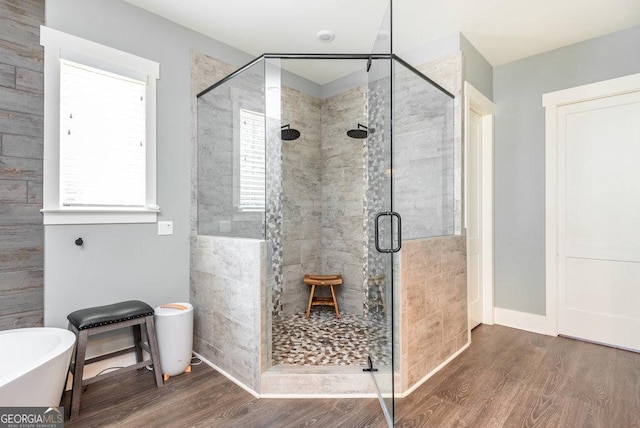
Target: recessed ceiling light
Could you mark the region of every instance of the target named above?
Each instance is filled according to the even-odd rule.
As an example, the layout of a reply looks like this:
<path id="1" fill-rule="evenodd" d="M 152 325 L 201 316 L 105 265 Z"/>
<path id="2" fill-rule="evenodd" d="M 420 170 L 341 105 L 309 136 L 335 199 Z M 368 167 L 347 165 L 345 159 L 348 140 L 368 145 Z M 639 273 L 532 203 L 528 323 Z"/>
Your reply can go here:
<path id="1" fill-rule="evenodd" d="M 316 36 L 318 40 L 324 43 L 328 43 L 334 40 L 335 36 L 334 32 L 330 30 L 321 30 L 316 33 Z"/>

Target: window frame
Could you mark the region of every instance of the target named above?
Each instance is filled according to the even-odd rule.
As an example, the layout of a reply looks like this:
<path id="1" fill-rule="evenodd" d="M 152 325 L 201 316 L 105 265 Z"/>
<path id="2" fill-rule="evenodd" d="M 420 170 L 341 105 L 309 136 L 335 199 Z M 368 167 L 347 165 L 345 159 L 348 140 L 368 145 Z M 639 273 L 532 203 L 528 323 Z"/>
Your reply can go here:
<path id="1" fill-rule="evenodd" d="M 266 206 L 266 202 L 263 198 L 263 204 L 259 207 L 252 207 L 243 205 L 243 190 L 242 179 L 243 163 L 242 154 L 244 143 L 245 143 L 242 138 L 243 122 L 243 113 L 256 116 L 261 117 L 262 121 L 262 140 L 263 144 L 262 148 L 263 154 L 263 158 L 266 156 L 264 144 L 264 140 L 265 114 L 246 107 L 239 107 L 239 126 L 238 149 L 237 164 L 234 165 L 234 175 L 237 175 L 238 186 L 237 187 L 237 201 L 234 208 L 239 212 L 248 213 L 253 212 L 264 213 Z M 262 189 L 263 197 L 265 199 L 264 190 L 266 179 L 266 170 L 262 178 Z M 263 162 L 263 168 L 265 166 Z"/>
<path id="2" fill-rule="evenodd" d="M 40 40 L 45 49 L 44 78 L 45 82 L 44 101 L 44 160 L 43 183 L 43 214 L 44 224 L 102 224 L 125 223 L 155 223 L 160 210 L 156 200 L 156 82 L 159 77 L 159 64 L 153 61 L 46 27 L 41 25 Z M 95 207 L 63 206 L 60 197 L 60 59 L 75 62 L 138 80 L 146 81 L 146 202 L 144 207 Z"/>
<path id="3" fill-rule="evenodd" d="M 232 102 L 233 140 L 232 144 L 233 156 L 232 183 L 233 191 L 232 195 L 233 201 L 232 221 L 256 221 L 264 217 L 265 209 L 261 210 L 243 210 L 240 206 L 240 153 L 241 139 L 240 135 L 241 119 L 240 110 L 247 110 L 257 114 L 266 114 L 260 109 L 264 107 L 256 102 L 253 94 L 243 89 L 233 87 L 229 89 Z M 266 182 L 266 169 L 265 171 L 265 184 Z M 265 116 L 265 128 L 266 126 L 266 115 Z"/>

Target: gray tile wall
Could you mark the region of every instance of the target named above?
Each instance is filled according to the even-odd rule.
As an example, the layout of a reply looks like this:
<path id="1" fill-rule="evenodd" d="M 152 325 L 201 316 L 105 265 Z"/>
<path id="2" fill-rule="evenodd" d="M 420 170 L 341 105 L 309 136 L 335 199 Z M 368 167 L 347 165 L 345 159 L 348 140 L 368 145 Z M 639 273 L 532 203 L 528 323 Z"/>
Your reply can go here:
<path id="1" fill-rule="evenodd" d="M 300 131 L 302 135 L 296 141 L 282 141 L 282 211 L 283 281 L 280 302 L 283 316 L 305 311 L 309 296 L 309 287 L 302 283 L 302 279 L 306 273 L 321 273 L 322 200 L 321 167 L 321 100 L 291 88 L 284 86 L 281 93 L 282 125 L 291 124 L 291 127 Z"/>
<path id="2" fill-rule="evenodd" d="M 198 119 L 197 123 L 198 143 L 198 198 L 197 202 L 198 218 L 198 234 L 203 235 L 230 236 L 246 238 L 263 239 L 264 235 L 263 224 L 264 214 L 260 212 L 239 212 L 233 191 L 237 191 L 239 184 L 235 183 L 239 159 L 238 146 L 240 128 L 239 107 L 264 114 L 264 65 L 260 62 L 236 77 L 198 99 Z"/>
<path id="3" fill-rule="evenodd" d="M 264 270 L 265 250 L 264 241 L 248 239 L 207 236 L 198 236 L 195 240 L 191 254 L 191 271 L 190 300 L 194 306 L 194 349 L 208 360 L 228 373 L 255 391 L 259 391 L 262 366 L 262 348 L 265 329 L 264 318 Z"/>
<path id="4" fill-rule="evenodd" d="M 413 239 L 454 234 L 454 173 L 453 100 L 412 72 L 397 66 L 394 82 L 394 125 L 393 146 L 394 210 L 401 213 L 403 221 L 403 239 Z"/>
<path id="5" fill-rule="evenodd" d="M 435 238 L 411 240 L 405 242 L 398 258 L 400 264 L 396 287 L 396 319 L 400 321 L 395 327 L 400 353 L 396 359 L 396 371 L 400 376 L 399 385 L 400 392 L 406 391 L 432 372 L 452 355 L 464 347 L 468 340 L 467 323 L 466 248 L 466 236 L 449 236 Z"/>
<path id="6" fill-rule="evenodd" d="M 445 136 L 446 141 L 453 141 L 453 158 L 446 156 L 453 170 L 452 184 L 453 194 L 450 187 L 435 187 L 445 190 L 445 201 L 451 203 L 450 194 L 453 198 L 453 209 L 443 204 L 453 215 L 452 233 L 457 235 L 422 239 L 406 239 L 400 252 L 396 255 L 394 269 L 394 290 L 395 304 L 394 345 L 399 352 L 395 353 L 396 387 L 402 393 L 431 374 L 446 360 L 466 345 L 468 339 L 467 322 L 466 254 L 466 236 L 461 235 L 462 215 L 462 120 L 461 111 L 462 79 L 462 53 L 454 53 L 417 68 L 456 96 L 453 105 L 447 104 L 448 116 L 443 117 L 436 113 L 435 118 L 442 117 L 442 121 L 454 121 L 448 131 L 454 134 Z M 408 184 L 399 179 L 395 193 L 402 194 L 404 190 L 400 188 Z M 442 224 L 446 224 L 446 217 Z"/>
<path id="7" fill-rule="evenodd" d="M 418 66 L 418 70 L 436 82 L 455 96 L 453 103 L 453 111 L 447 110 L 452 116 L 443 119 L 449 122 L 453 122 L 453 128 L 447 128 L 453 135 L 454 146 L 453 147 L 453 197 L 454 201 L 453 214 L 453 233 L 458 235 L 463 233 L 463 202 L 464 198 L 463 191 L 463 170 L 462 166 L 464 157 L 462 143 L 462 135 L 463 125 L 462 112 L 463 56 L 462 52 L 457 52 L 445 56 L 437 60 Z"/>
<path id="8" fill-rule="evenodd" d="M 321 100 L 285 86 L 282 90 L 282 124 L 289 124 L 302 132 L 299 140 L 282 142 L 282 259 L 282 284 L 276 284 L 276 312 L 291 314 L 305 309 L 308 298 L 308 288 L 301 283 L 305 273 L 335 272 L 344 274 L 345 284 L 338 292 L 340 305 L 349 312 L 362 314 L 363 296 L 362 261 L 363 197 L 363 142 L 346 137 L 347 130 L 366 120 L 364 88 L 352 90 L 325 100 Z M 213 106 L 208 105 L 206 118 L 199 118 L 199 133 L 202 141 L 210 140 L 211 144 L 199 148 L 199 197 L 200 234 L 209 233 L 220 235 L 218 228 L 210 220 L 218 217 L 212 214 L 216 207 L 230 205 L 224 201 L 215 202 L 212 198 L 229 199 L 231 154 L 227 153 L 226 162 L 222 157 L 229 149 L 231 135 L 221 138 L 231 119 L 227 107 L 215 105 L 216 114 L 210 114 Z M 242 84 L 233 82 L 231 86 L 235 88 Z M 224 147 L 215 147 L 221 140 Z M 203 195 L 213 203 L 203 201 Z M 210 134 L 213 128 L 216 135 Z M 208 102 L 201 100 L 203 106 Z"/>
<path id="9" fill-rule="evenodd" d="M 259 391 L 259 379 L 266 356 L 266 311 L 262 310 L 265 303 L 264 268 L 265 252 L 264 243 L 258 240 L 205 236 L 198 236 L 198 151 L 197 128 L 198 112 L 196 94 L 233 71 L 234 67 L 202 54 L 192 52 L 191 57 L 192 130 L 191 135 L 191 155 L 192 161 L 191 182 L 190 301 L 194 306 L 194 350 L 255 391 Z"/>
<path id="10" fill-rule="evenodd" d="M 322 144 L 321 155 L 322 197 L 322 258 L 321 273 L 328 274 L 339 273 L 343 275 L 343 286 L 337 288 L 338 303 L 342 311 L 358 315 L 363 315 L 364 293 L 363 269 L 365 253 L 363 244 L 364 226 L 364 213 L 363 206 L 365 194 L 364 171 L 364 140 L 350 138 L 345 133 L 350 129 L 356 128 L 358 123 L 367 125 L 367 115 L 366 86 L 361 86 L 323 100 L 322 109 Z"/>
<path id="11" fill-rule="evenodd" d="M 363 278 L 364 253 L 363 248 L 364 153 L 363 140 L 355 140 L 348 137 L 346 131 L 356 127 L 358 123 L 366 123 L 366 100 L 363 86 L 322 100 L 284 86 L 282 92 L 282 124 L 288 124 L 301 131 L 301 137 L 297 140 L 282 143 L 283 228 L 282 235 L 284 264 L 283 285 L 280 303 L 284 316 L 305 310 L 309 297 L 309 287 L 301 283 L 305 273 L 327 274 L 338 273 L 343 275 L 344 285 L 336 289 L 338 301 L 341 311 L 362 315 L 364 301 Z M 329 290 L 319 289 L 315 295 L 328 295 Z"/>
<path id="12" fill-rule="evenodd" d="M 39 42 L 39 26 L 44 23 L 44 1 L 0 0 L 0 330 L 21 327 L 39 326 L 43 324 L 43 256 L 44 234 L 40 210 L 42 206 L 43 111 L 43 50 Z"/>
<path id="13" fill-rule="evenodd" d="M 198 233 L 198 178 L 199 164 L 198 159 L 199 155 L 198 146 L 198 102 L 196 95 L 234 70 L 233 66 L 222 62 L 203 54 L 192 51 L 190 57 L 191 89 L 191 136 L 190 140 L 191 152 L 191 207 L 190 236 L 195 237 Z M 212 225 L 202 227 L 213 227 Z"/>

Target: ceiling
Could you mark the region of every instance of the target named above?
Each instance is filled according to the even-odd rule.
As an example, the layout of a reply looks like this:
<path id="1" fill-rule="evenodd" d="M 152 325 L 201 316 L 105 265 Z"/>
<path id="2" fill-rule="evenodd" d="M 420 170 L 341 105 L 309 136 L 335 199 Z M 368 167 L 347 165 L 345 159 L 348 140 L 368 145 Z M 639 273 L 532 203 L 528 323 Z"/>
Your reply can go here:
<path id="1" fill-rule="evenodd" d="M 393 38 L 394 52 L 400 55 L 404 52 L 416 49 L 455 32 L 461 32 L 493 66 L 506 63 L 640 24 L 640 0 L 439 0 L 394 0 L 393 5 Z M 265 53 L 367 53 L 371 51 L 388 6 L 388 0 L 180 0 L 124 0 L 128 2 L 255 56 Z M 348 72 L 333 66 L 324 70 L 315 64 L 307 70 L 301 69 L 297 71 L 314 82 L 322 84 Z M 335 32 L 335 41 L 323 44 L 316 37 L 316 32 L 327 29 Z"/>

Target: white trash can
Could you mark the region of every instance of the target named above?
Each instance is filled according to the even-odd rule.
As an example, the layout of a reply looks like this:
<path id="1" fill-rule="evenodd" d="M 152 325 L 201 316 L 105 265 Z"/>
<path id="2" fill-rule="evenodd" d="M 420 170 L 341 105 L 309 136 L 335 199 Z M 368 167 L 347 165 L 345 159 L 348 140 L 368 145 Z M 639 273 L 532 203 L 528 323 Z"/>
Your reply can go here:
<path id="1" fill-rule="evenodd" d="M 172 303 L 162 305 L 155 308 L 154 320 L 159 351 L 162 372 L 165 382 L 170 376 L 174 376 L 184 372 L 190 372 L 193 342 L 193 306 L 188 303 Z"/>

